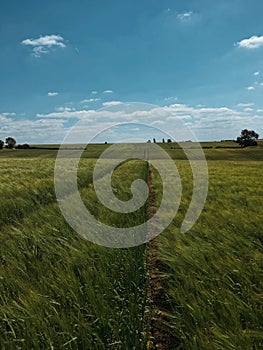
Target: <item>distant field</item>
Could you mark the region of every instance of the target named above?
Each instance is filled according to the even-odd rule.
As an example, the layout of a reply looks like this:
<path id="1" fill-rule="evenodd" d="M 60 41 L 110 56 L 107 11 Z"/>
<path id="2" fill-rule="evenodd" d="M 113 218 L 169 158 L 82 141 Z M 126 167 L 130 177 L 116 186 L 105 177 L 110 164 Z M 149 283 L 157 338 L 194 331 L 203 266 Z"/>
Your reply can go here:
<path id="1" fill-rule="evenodd" d="M 250 147 L 242 149 L 235 143 L 231 140 L 226 142 L 200 142 L 207 160 L 257 160 L 261 160 L 263 151 L 263 141 L 259 141 L 259 145 L 256 147 Z M 59 149 L 59 145 L 32 145 L 32 147 L 37 147 L 37 149 L 30 149 L 26 150 L 20 149 L 9 150 L 5 149 L 0 152 L 0 158 L 55 158 Z M 186 155 L 177 143 L 159 143 L 159 145 L 165 149 L 172 159 L 179 160 L 187 160 Z M 111 145 L 99 144 L 92 144 L 87 146 L 87 150 L 83 151 L 82 157 L 96 159 Z M 75 156 L 74 150 L 69 149 L 67 154 Z M 186 146 L 196 148 L 195 144 L 188 142 Z"/>
<path id="2" fill-rule="evenodd" d="M 149 244 L 127 249 L 113 249 L 101 247 L 84 240 L 69 227 L 59 210 L 54 193 L 53 176 L 56 149 L 0 150 L 1 181 L 0 186 L 0 234 L 1 238 L 0 255 L 0 349 L 129 349 L 149 349 L 151 316 L 149 282 Z M 171 334 L 174 342 L 172 349 L 263 349 L 263 314 L 262 310 L 263 272 L 262 226 L 263 220 L 263 193 L 262 184 L 263 162 L 263 150 L 261 146 L 243 149 L 237 148 L 215 148 L 230 145 L 223 143 L 202 143 L 204 150 L 208 163 L 210 181 L 207 201 L 203 212 L 195 226 L 187 234 L 180 234 L 179 229 L 191 199 L 192 177 L 189 165 L 183 152 L 174 144 L 162 144 L 175 161 L 181 176 L 183 187 L 183 198 L 178 213 L 173 222 L 157 239 L 160 282 L 164 299 L 160 301 L 159 310 L 163 317 L 163 332 Z M 149 216 L 149 202 L 131 216 L 117 214 L 102 206 L 95 195 L 92 183 L 92 174 L 96 159 L 108 145 L 92 145 L 83 154 L 78 175 L 80 193 L 89 211 L 102 221 L 115 226 L 144 223 Z M 125 200 L 130 199 L 130 183 L 136 178 L 147 179 L 148 167 L 146 162 L 134 160 L 123 164 L 114 172 L 113 183 L 118 198 Z M 161 197 L 161 184 L 158 176 L 153 170 L 153 181 L 157 204 Z"/>

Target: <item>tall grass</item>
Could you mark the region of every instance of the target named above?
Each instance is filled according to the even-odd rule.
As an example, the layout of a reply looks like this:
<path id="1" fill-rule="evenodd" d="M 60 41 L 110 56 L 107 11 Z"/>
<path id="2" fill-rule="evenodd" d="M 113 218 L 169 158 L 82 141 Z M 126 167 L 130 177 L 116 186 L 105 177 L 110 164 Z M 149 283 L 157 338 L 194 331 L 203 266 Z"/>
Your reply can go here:
<path id="1" fill-rule="evenodd" d="M 261 349 L 263 345 L 263 312 L 262 308 L 263 272 L 262 225 L 263 219 L 262 162 L 240 160 L 234 162 L 228 161 L 212 161 L 208 162 L 210 177 L 210 181 L 208 197 L 203 213 L 193 228 L 185 234 L 180 233 L 179 229 L 190 201 L 192 184 L 190 172 L 184 161 L 177 162 L 180 171 L 183 179 L 184 191 L 184 197 L 177 216 L 171 226 L 158 238 L 159 246 L 159 257 L 163 267 L 163 284 L 168 302 L 161 311 L 168 315 L 168 321 L 165 330 L 177 338 L 175 349 Z"/>
<path id="2" fill-rule="evenodd" d="M 0 349 L 129 349 L 145 349 L 148 338 L 149 317 L 147 296 L 148 282 L 148 245 L 125 249 L 112 249 L 99 246 L 85 240 L 71 229 L 64 219 L 56 202 L 53 184 L 54 159 L 56 154 L 55 150 L 26 150 L 4 151 L 0 154 L 1 179 L 0 188 Z M 180 227 L 190 202 L 192 193 L 192 175 L 184 154 L 172 145 L 164 144 L 171 156 L 175 159 L 182 179 L 183 195 L 178 213 L 171 225 L 158 238 L 158 267 L 162 272 L 160 276 L 164 299 L 160 303 L 159 307 L 163 317 L 163 330 L 173 335 L 175 349 L 259 349 L 263 347 L 263 320 L 262 303 L 263 257 L 262 242 L 263 202 L 262 181 L 263 159 L 262 148 L 234 149 L 204 149 L 208 162 L 210 181 L 207 202 L 200 218 L 191 230 L 185 234 L 180 234 Z M 87 208 L 102 222 L 114 226 L 129 227 L 146 221 L 148 216 L 148 203 L 131 215 L 112 212 L 100 204 L 94 192 L 92 177 L 95 159 L 106 146 L 100 145 L 91 149 L 84 152 L 78 175 L 78 183 L 81 196 Z M 114 173 L 112 183 L 116 196 L 123 201 L 131 198 L 130 185 L 135 178 L 147 178 L 147 163 L 135 160 L 122 164 Z M 162 195 L 162 184 L 157 172 L 153 170 L 153 176 L 156 200 L 160 202 Z M 105 181 L 103 172 L 99 181 Z"/>
<path id="3" fill-rule="evenodd" d="M 4 181 L 8 184 L 14 184 L 7 189 L 2 188 L 1 226 L 0 269 L 0 349 L 144 349 L 147 341 L 147 333 L 148 321 L 145 315 L 147 296 L 147 274 L 146 267 L 147 249 L 145 245 L 136 248 L 124 249 L 111 249 L 98 246 L 84 240 L 70 228 L 63 218 L 55 201 L 52 185 L 54 160 L 44 159 L 37 161 L 15 159 L 2 162 L 4 173 Z M 82 197 L 90 207 L 95 206 L 98 219 L 105 219 L 105 209 L 96 202 L 92 202 L 94 197 L 90 174 L 94 165 L 94 161 L 84 160 L 79 169 L 79 184 Z M 135 164 L 125 164 L 119 168 L 114 181 L 119 197 L 125 199 L 129 194 L 130 181 L 134 176 L 130 168 L 138 170 L 139 176 L 146 177 L 148 167 Z M 113 225 L 122 224 L 128 220 L 107 211 L 107 223 Z M 133 225 L 142 220 L 146 213 L 145 207 L 132 218 Z"/>

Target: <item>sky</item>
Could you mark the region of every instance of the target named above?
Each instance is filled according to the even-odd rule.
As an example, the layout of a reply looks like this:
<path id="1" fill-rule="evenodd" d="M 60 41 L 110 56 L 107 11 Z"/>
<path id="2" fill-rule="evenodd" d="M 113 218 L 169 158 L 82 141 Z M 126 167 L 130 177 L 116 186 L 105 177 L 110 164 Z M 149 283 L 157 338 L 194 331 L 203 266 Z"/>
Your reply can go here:
<path id="1" fill-rule="evenodd" d="M 25 1 L 11 0 L 1 4 L 0 21 L 0 140 L 10 136 L 15 138 L 18 143 L 61 143 L 69 130 L 81 120 L 86 120 L 90 138 L 96 133 L 117 123 L 133 123 L 130 130 L 136 130 L 134 123 L 157 127 L 167 132 L 178 129 L 178 122 L 183 123 L 201 141 L 235 139 L 243 128 L 253 129 L 263 137 L 263 2 L 259 0 L 187 0 L 101 0 L 71 1 L 67 0 Z M 152 110 L 131 117 L 121 113 L 122 104 L 133 102 L 153 105 Z M 100 112 L 102 108 L 112 111 L 117 105 L 119 111 L 114 115 Z M 141 128 L 141 137 L 147 139 L 149 135 L 145 129 Z M 116 142 L 109 132 L 108 141 Z"/>

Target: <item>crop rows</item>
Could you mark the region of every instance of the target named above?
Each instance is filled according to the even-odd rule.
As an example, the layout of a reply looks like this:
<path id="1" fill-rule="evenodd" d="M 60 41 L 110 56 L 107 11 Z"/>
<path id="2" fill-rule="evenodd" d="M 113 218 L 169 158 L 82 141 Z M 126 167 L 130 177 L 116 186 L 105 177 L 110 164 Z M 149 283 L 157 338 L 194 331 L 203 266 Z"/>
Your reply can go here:
<path id="1" fill-rule="evenodd" d="M 145 245 L 136 248 L 124 249 L 111 249 L 101 247 L 86 241 L 73 231 L 63 218 L 55 201 L 54 188 L 52 188 L 54 163 L 51 159 L 35 161 L 17 160 L 2 162 L 6 170 L 7 183 L 12 182 L 13 186 L 9 188 L 2 188 L 1 241 L 0 255 L 1 259 L 0 272 L 1 305 L 0 322 L 0 349 L 56 349 L 60 348 L 71 349 L 135 349 L 144 348 L 147 340 L 148 319 L 146 313 L 147 291 L 147 249 Z M 101 220 L 107 215 L 109 224 L 120 224 L 128 220 L 109 212 L 105 213 L 105 209 L 96 202 L 90 176 L 95 161 L 83 160 L 79 172 L 79 185 L 81 194 L 88 207 L 96 209 L 94 213 Z M 142 177 L 147 173 L 147 166 L 135 163 L 124 165 L 116 174 L 115 185 L 119 184 L 118 195 L 123 199 L 129 195 L 127 173 L 132 173 L 131 168 Z M 147 214 L 146 206 L 132 218 L 133 223 L 140 222 Z"/>
<path id="2" fill-rule="evenodd" d="M 0 215 L 0 349 L 128 349 L 145 349 L 151 344 L 150 329 L 152 323 L 151 298 L 149 268 L 149 245 L 145 244 L 134 248 L 118 249 L 102 247 L 87 241 L 72 230 L 61 214 L 55 198 L 53 179 L 55 152 L 46 150 L 37 156 L 38 149 L 26 158 L 21 150 L 22 158 L 1 154 Z M 180 233 L 180 228 L 191 200 L 193 181 L 190 167 L 181 150 L 169 148 L 168 152 L 175 158 L 182 181 L 183 195 L 177 215 L 171 224 L 155 241 L 158 292 L 161 296 L 159 305 L 155 305 L 159 314 L 164 340 L 168 334 L 173 341 L 171 349 L 213 349 L 261 349 L 263 345 L 263 314 L 262 306 L 263 256 L 262 243 L 263 201 L 262 182 L 263 158 L 261 149 L 205 149 L 208 160 L 209 176 L 209 191 L 204 210 L 193 228 L 185 234 Z M 149 202 L 131 215 L 115 213 L 101 205 L 95 194 L 92 179 L 93 168 L 99 152 L 94 146 L 91 159 L 85 151 L 78 173 L 78 184 L 81 196 L 88 210 L 102 222 L 111 226 L 129 227 L 146 221 L 149 215 Z M 122 164 L 114 173 L 112 187 L 117 198 L 127 200 L 131 198 L 130 185 L 137 178 L 147 179 L 148 167 L 146 162 L 134 160 Z M 162 198 L 162 182 L 156 171 L 151 168 L 156 210 Z M 101 172 L 99 181 L 103 184 L 105 174 Z"/>

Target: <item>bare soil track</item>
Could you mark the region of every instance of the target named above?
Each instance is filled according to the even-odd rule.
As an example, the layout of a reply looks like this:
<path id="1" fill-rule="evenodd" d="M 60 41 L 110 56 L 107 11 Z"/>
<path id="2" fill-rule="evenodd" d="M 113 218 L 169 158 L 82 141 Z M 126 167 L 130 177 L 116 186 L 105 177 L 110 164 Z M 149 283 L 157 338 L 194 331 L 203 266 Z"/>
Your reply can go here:
<path id="1" fill-rule="evenodd" d="M 155 239 L 150 242 L 149 256 L 148 260 L 149 268 L 149 287 L 150 309 L 151 318 L 149 339 L 147 346 L 148 350 L 158 349 L 165 350 L 174 350 L 179 345 L 176 337 L 172 335 L 172 330 L 168 330 L 167 309 L 169 309 L 169 304 L 163 283 L 162 272 L 164 267 L 158 257 L 158 241 Z M 148 175 L 149 199 L 149 217 L 152 217 L 156 211 L 156 200 L 151 170 L 149 168 Z"/>

